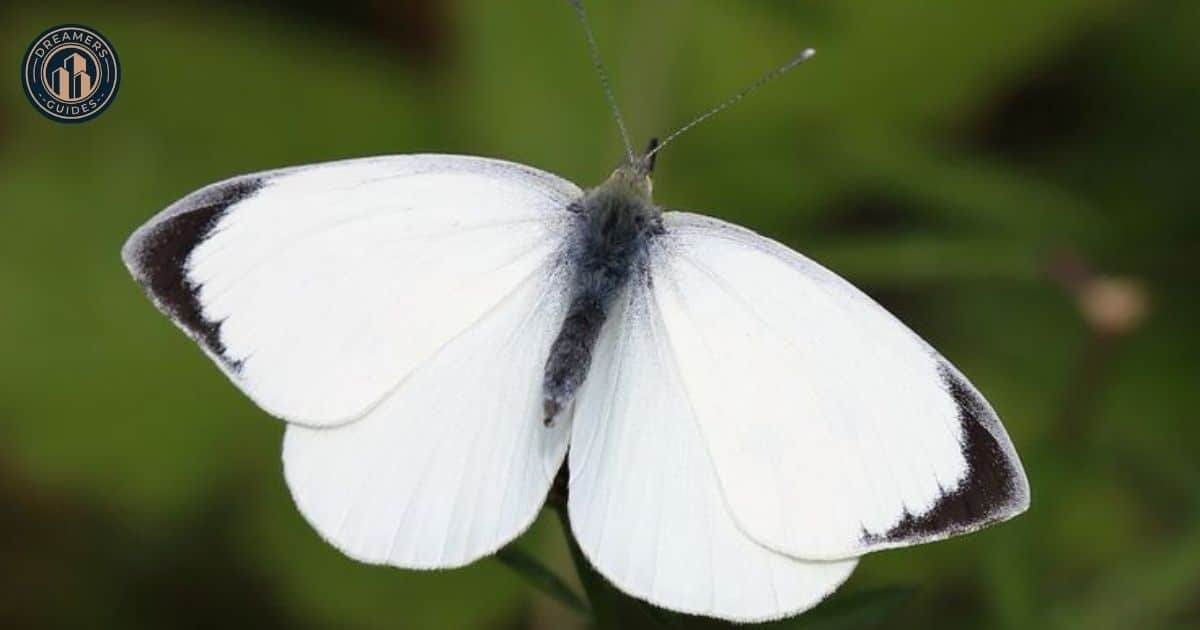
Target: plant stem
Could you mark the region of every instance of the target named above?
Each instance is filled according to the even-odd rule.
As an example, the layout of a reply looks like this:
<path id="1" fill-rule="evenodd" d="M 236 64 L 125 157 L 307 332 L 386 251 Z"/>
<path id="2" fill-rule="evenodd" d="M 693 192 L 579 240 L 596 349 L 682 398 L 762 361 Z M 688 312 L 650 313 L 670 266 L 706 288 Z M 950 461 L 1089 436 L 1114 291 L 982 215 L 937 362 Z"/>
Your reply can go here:
<path id="1" fill-rule="evenodd" d="M 591 620 L 592 614 L 586 601 L 570 587 L 567 583 L 524 550 L 512 544 L 497 552 L 497 558 L 516 572 L 534 587 L 587 619 Z"/>

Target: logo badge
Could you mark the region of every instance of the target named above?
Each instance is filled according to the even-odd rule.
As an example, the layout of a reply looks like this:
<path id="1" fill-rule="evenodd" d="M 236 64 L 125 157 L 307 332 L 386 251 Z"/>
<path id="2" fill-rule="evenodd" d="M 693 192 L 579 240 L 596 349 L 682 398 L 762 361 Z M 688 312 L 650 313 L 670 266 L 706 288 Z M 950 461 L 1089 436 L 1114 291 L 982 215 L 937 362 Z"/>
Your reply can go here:
<path id="1" fill-rule="evenodd" d="M 33 106 L 47 118 L 61 123 L 79 123 L 95 118 L 111 104 L 118 90 L 120 78 L 120 67 L 117 55 L 110 42 L 96 30 L 82 25 L 67 24 L 48 29 L 36 38 L 30 45 L 23 60 L 22 79 L 25 93 Z"/>

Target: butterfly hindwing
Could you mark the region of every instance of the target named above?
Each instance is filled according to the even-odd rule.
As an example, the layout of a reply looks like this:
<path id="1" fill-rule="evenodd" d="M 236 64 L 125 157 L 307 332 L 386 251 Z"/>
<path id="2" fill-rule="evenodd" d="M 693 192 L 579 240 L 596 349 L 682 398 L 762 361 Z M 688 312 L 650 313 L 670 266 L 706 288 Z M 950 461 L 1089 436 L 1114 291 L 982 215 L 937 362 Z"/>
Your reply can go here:
<path id="1" fill-rule="evenodd" d="M 289 424 L 284 441 L 283 460 L 286 480 L 299 509 L 318 532 L 347 555 L 366 562 L 412 568 L 444 568 L 464 565 L 495 551 L 525 530 L 537 515 L 566 452 L 569 431 L 565 422 L 550 428 L 543 425 L 540 380 L 545 358 L 564 312 L 566 285 L 563 274 L 546 267 L 415 370 L 363 418 L 343 427 L 321 429 Z"/>
<path id="2" fill-rule="evenodd" d="M 721 494 L 719 483 L 657 309 L 644 273 L 635 278 L 615 307 L 598 341 L 593 366 L 575 404 L 571 442 L 569 507 L 572 527 L 582 549 L 597 569 L 622 590 L 667 609 L 747 622 L 773 619 L 796 614 L 817 604 L 848 577 L 857 561 L 813 562 L 795 560 L 761 546 L 737 527 Z"/>

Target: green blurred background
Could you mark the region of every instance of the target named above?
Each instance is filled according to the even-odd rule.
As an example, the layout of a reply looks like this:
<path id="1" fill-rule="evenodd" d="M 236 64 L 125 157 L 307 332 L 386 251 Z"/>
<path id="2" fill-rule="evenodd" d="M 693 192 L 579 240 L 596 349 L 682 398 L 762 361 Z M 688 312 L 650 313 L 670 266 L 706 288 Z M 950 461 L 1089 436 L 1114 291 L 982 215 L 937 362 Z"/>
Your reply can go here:
<path id="1" fill-rule="evenodd" d="M 962 539 L 868 556 L 837 599 L 853 605 L 855 594 L 903 593 L 880 612 L 837 627 L 990 628 L 1183 628 L 1200 626 L 1200 391 L 1196 247 L 1199 240 L 1200 14 L 1193 0 L 1015 0 L 996 2 L 717 0 L 594 1 L 591 8 L 595 29 L 637 144 L 676 126 L 808 45 L 819 49 L 815 60 L 672 145 L 658 160 L 656 198 L 667 206 L 700 210 L 753 227 L 813 256 L 874 295 L 967 372 L 998 409 L 1026 465 L 1033 489 L 1033 509 L 1014 521 Z M 362 155 L 438 151 L 502 157 L 551 170 L 585 185 L 600 181 L 620 158 L 619 142 L 589 65 L 583 38 L 565 0 L 473 1 L 133 2 L 9 3 L 0 8 L 1 65 L 8 73 L 0 89 L 0 628 L 572 628 L 574 617 L 492 558 L 455 572 L 417 573 L 355 564 L 321 541 L 294 510 L 280 473 L 281 424 L 259 411 L 147 302 L 120 264 L 119 246 L 135 227 L 172 201 L 202 185 L 241 172 Z M 124 73 L 120 94 L 109 111 L 85 125 L 56 125 L 37 114 L 22 96 L 17 69 L 26 46 L 42 30 L 69 21 L 96 27 L 115 44 Z M 555 520 L 545 517 L 518 544 L 567 573 L 571 565 Z"/>

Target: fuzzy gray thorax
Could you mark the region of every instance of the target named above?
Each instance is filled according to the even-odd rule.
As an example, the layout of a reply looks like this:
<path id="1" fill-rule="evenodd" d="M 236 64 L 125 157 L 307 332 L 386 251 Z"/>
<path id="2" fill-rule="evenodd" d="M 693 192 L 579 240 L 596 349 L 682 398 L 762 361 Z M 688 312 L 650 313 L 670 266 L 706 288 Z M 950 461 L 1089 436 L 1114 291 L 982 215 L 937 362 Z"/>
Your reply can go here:
<path id="1" fill-rule="evenodd" d="M 559 412 L 569 404 L 586 377 L 595 343 L 613 302 L 643 260 L 651 238 L 662 231 L 661 210 L 651 200 L 652 183 L 645 163 L 620 167 L 601 185 L 589 191 L 570 208 L 578 215 L 568 249 L 568 257 L 573 267 L 568 312 L 550 351 L 545 367 L 543 387 L 545 422 L 550 425 Z"/>

